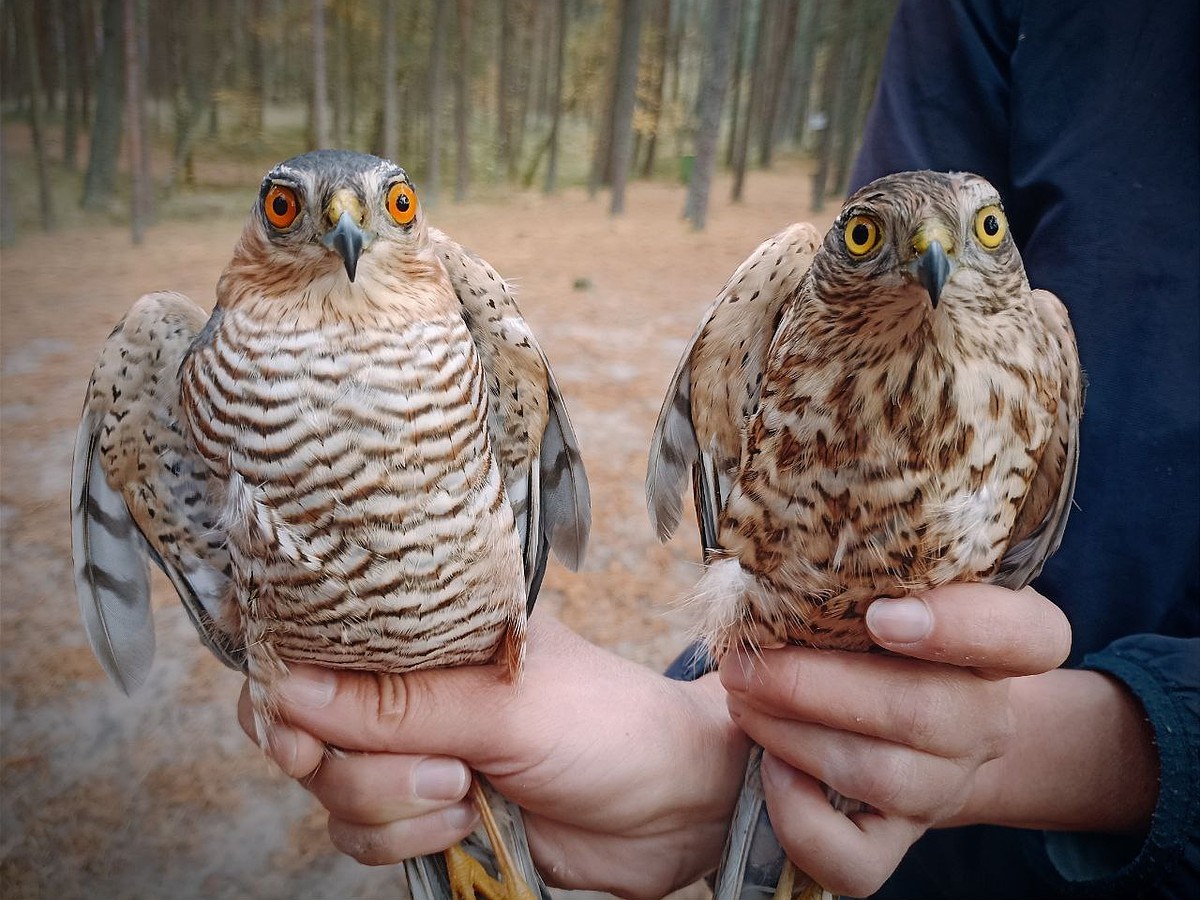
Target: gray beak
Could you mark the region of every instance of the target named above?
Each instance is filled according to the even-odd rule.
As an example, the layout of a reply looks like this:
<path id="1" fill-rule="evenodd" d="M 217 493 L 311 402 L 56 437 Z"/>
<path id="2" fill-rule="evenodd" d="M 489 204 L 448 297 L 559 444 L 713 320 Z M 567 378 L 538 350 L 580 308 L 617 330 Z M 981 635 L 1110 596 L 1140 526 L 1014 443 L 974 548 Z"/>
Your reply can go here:
<path id="1" fill-rule="evenodd" d="M 952 266 L 942 245 L 939 241 L 933 240 L 920 255 L 917 262 L 916 271 L 918 279 L 929 293 L 933 307 L 937 307 L 942 290 L 951 273 Z"/>
<path id="2" fill-rule="evenodd" d="M 326 246 L 335 251 L 342 257 L 349 280 L 354 281 L 358 261 L 363 249 L 365 235 L 349 211 L 342 213 L 335 226 L 323 236 L 322 241 Z"/>

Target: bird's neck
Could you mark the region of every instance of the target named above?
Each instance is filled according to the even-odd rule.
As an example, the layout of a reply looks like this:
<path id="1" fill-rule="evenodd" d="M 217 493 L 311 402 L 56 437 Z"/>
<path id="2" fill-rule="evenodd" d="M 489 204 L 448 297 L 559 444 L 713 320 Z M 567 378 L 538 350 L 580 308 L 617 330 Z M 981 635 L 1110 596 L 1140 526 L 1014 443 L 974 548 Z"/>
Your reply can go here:
<path id="1" fill-rule="evenodd" d="M 378 244 L 369 248 L 360 259 L 354 282 L 350 281 L 339 259 L 320 248 L 282 261 L 251 241 L 242 240 L 217 286 L 217 302 L 222 308 L 262 321 L 277 322 L 283 328 L 312 329 L 348 324 L 358 328 L 396 329 L 415 323 L 462 315 L 445 268 L 428 245 L 402 249 Z"/>

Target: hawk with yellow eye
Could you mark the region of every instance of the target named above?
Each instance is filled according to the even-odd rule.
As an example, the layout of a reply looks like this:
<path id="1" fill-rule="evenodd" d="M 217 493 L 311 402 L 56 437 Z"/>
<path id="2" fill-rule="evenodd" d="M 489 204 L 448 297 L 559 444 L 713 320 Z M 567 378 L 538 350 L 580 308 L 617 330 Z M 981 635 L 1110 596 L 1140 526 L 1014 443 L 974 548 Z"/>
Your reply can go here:
<path id="1" fill-rule="evenodd" d="M 178 293 L 143 296 L 108 338 L 89 384 L 75 454 L 72 487 L 73 543 L 77 590 L 90 641 L 105 670 L 127 692 L 145 680 L 154 651 L 147 557 L 166 571 L 205 642 L 227 665 L 247 671 L 258 738 L 265 747 L 277 690 L 290 662 L 394 673 L 432 667 L 497 663 L 509 679 L 521 674 L 526 617 L 536 597 L 550 548 L 570 569 L 581 565 L 590 526 L 590 498 L 575 435 L 546 358 L 516 306 L 512 291 L 491 266 L 427 224 L 406 171 L 388 161 L 355 152 L 319 151 L 282 162 L 270 171 L 218 287 L 211 317 Z M 489 813 L 486 797 L 503 800 L 479 782 L 473 789 L 496 859 L 488 872 L 458 847 L 448 851 L 446 869 L 428 859 L 406 864 L 415 897 L 473 896 L 476 887 L 504 900 L 527 899 L 538 885 L 516 808 Z"/>
<path id="2" fill-rule="evenodd" d="M 1083 382 L 1072 329 L 1064 305 L 1047 291 L 1031 290 L 994 187 L 976 175 L 909 172 L 881 178 L 852 195 L 824 238 L 810 225 L 793 225 L 761 245 L 737 270 L 706 314 L 684 353 L 666 396 L 650 448 L 646 499 L 661 540 L 669 538 L 679 522 L 684 481 L 691 476 L 707 570 L 694 594 L 702 612 L 701 640 L 709 655 L 794 644 L 863 652 L 873 646 L 863 620 L 866 607 L 878 597 L 895 597 L 956 581 L 985 581 L 1016 589 L 1033 579 L 1060 542 L 1074 489 Z M 772 895 L 781 869 L 793 879 L 777 845 L 754 837 L 763 808 L 758 751 L 752 759 L 716 887 L 720 900 Z M 778 890 L 777 897 L 814 888 L 801 878 Z M 841 797 L 833 799 L 842 810 L 862 808 Z"/>

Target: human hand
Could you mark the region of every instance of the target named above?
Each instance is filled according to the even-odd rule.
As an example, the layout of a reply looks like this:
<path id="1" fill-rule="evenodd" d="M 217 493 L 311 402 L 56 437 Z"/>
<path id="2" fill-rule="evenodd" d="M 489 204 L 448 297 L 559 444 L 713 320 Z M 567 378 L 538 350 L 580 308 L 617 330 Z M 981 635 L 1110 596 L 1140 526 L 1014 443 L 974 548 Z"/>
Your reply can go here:
<path id="1" fill-rule="evenodd" d="M 524 673 L 519 685 L 506 684 L 492 667 L 448 669 L 392 677 L 297 666 L 284 684 L 280 720 L 270 735 L 268 753 L 328 809 L 330 837 L 338 848 L 366 864 L 385 864 L 443 849 L 472 831 L 477 817 L 465 797 L 469 782 L 468 764 L 523 808 L 534 859 L 549 884 L 602 889 L 630 896 L 657 896 L 691 882 L 713 866 L 720 851 L 748 752 L 748 741 L 728 719 L 722 690 L 715 676 L 690 684 L 675 682 L 593 646 L 552 620 L 536 614 L 531 621 Z M 243 691 L 238 713 L 244 729 L 253 736 L 247 692 Z M 326 744 L 347 752 L 327 756 Z"/>
<path id="2" fill-rule="evenodd" d="M 1038 675 L 1058 667 L 1069 653 L 1070 628 L 1059 608 L 1030 588 L 1016 592 L 993 586 L 957 583 L 909 598 L 876 601 L 867 611 L 867 625 L 876 643 L 896 655 L 850 653 L 795 647 L 729 656 L 720 667 L 732 719 L 765 749 L 761 771 L 765 795 L 774 830 L 790 860 L 832 892 L 861 897 L 876 890 L 894 870 L 912 843 L 931 826 L 956 823 L 968 809 L 988 767 L 1013 748 L 1015 715 L 1010 688 L 1018 676 Z M 830 806 L 821 784 L 868 805 L 871 810 L 842 814 Z"/>

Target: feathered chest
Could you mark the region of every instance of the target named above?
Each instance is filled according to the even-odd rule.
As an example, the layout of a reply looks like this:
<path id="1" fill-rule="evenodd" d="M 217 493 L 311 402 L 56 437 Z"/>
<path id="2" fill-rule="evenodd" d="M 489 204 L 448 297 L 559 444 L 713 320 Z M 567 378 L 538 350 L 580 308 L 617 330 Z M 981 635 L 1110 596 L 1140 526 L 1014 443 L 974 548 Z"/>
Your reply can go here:
<path id="1" fill-rule="evenodd" d="M 1041 390 L 1036 354 L 970 354 L 932 341 L 821 350 L 819 342 L 786 340 L 786 335 L 769 358 L 759 408 L 747 424 L 741 468 L 727 506 L 725 538 L 763 571 L 801 554 L 822 585 L 851 582 L 906 587 L 985 577 L 1001 557 L 1054 425 L 1053 394 Z"/>
<path id="2" fill-rule="evenodd" d="M 489 459 L 483 377 L 469 334 L 460 317 L 416 323 L 392 331 L 330 326 L 316 331 L 280 328 L 226 313 L 205 343 L 198 344 L 183 366 L 181 389 L 185 418 L 197 448 L 217 475 L 232 485 L 249 484 L 257 501 L 269 505 L 278 519 L 299 536 L 316 539 L 332 525 L 374 529 L 444 512 L 480 486 L 480 465 Z M 247 510 L 231 509 L 231 518 L 246 518 Z"/>

